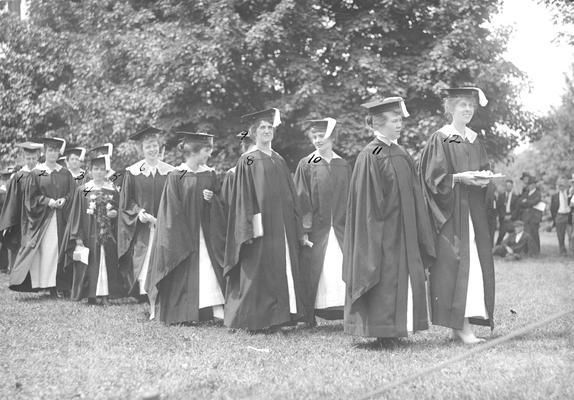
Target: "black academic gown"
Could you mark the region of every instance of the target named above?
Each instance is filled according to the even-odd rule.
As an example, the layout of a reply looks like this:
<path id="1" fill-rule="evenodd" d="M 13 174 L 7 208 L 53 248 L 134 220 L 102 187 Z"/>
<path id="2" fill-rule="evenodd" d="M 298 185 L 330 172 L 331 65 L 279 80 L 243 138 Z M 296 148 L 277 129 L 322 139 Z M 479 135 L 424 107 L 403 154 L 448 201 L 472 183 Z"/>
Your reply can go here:
<path id="1" fill-rule="evenodd" d="M 23 210 L 24 204 L 23 198 L 25 185 L 29 172 L 27 169 L 20 169 L 18 172 L 14 173 L 9 182 L 5 199 L 0 216 L 0 232 L 7 231 L 5 235 L 1 238 L 3 247 L 6 248 L 8 260 L 8 270 L 12 269 L 17 255 L 20 248 L 21 238 L 21 228 L 25 222 Z"/>
<path id="2" fill-rule="evenodd" d="M 485 150 L 478 137 L 471 143 L 458 137 L 454 140 L 440 129 L 431 135 L 422 153 L 420 166 L 423 189 L 436 236 L 436 246 L 437 257 L 430 270 L 432 324 L 458 329 L 463 328 L 470 264 L 469 213 L 474 227 L 476 245 L 481 266 L 484 285 L 484 300 L 489 319 L 470 319 L 470 323 L 493 326 L 494 296 L 494 266 L 492 254 L 492 241 L 489 231 L 486 201 L 486 188 L 465 185 L 458 183 L 453 186 L 453 174 L 466 171 L 484 170 L 489 168 L 489 161 Z"/>
<path id="3" fill-rule="evenodd" d="M 9 271 L 10 267 L 9 250 L 7 244 L 6 244 L 0 240 L 0 271 L 5 271 L 3 272 Z M 6 187 L 0 187 L 0 211 L 3 207 L 7 196 L 7 191 Z M 1 235 L 0 238 L 1 240 Z"/>
<path id="4" fill-rule="evenodd" d="M 79 187 L 83 185 L 89 181 L 88 175 L 86 171 L 80 168 L 80 172 L 76 175 L 71 172 L 72 176 L 76 185 L 76 187 Z"/>
<path id="5" fill-rule="evenodd" d="M 117 251 L 117 218 L 111 219 L 109 227 L 112 237 L 103 238 L 100 234 L 101 227 L 95 214 L 87 214 L 90 202 L 94 200 L 93 196 L 104 196 L 108 198 L 107 202 L 117 211 L 119 196 L 117 189 L 114 185 L 108 182 L 100 189 L 94 189 L 92 180 L 78 187 L 75 192 L 64 237 L 62 249 L 60 253 L 66 270 L 71 270 L 73 275 L 71 297 L 72 301 L 96 297 L 97 284 L 100 270 L 101 249 L 103 245 L 108 283 L 109 296 L 113 298 L 121 297 L 125 292 L 119 275 Z M 76 246 L 76 239 L 81 239 L 85 247 L 89 247 L 88 265 L 73 260 L 73 253 Z"/>
<path id="6" fill-rule="evenodd" d="M 214 171 L 210 169 L 196 173 L 178 168 L 168 174 L 167 182 L 161 200 L 157 216 L 157 234 L 154 240 L 149 272 L 145 290 L 150 294 L 157 293 L 157 306 L 159 319 L 166 324 L 172 324 L 211 318 L 211 308 L 200 315 L 199 301 L 200 283 L 199 275 L 200 255 L 200 225 L 202 230 L 212 267 L 223 293 L 225 289 L 221 262 L 216 256 L 214 248 L 220 234 L 217 230 L 224 211 L 216 193 L 208 203 L 203 196 L 203 190 L 207 189 L 216 192 L 217 188 L 217 179 Z"/>
<path id="7" fill-rule="evenodd" d="M 300 318 L 303 314 L 298 263 L 298 252 L 299 240 L 302 236 L 302 230 L 297 203 L 297 197 L 291 175 L 284 159 L 274 151 L 269 155 L 257 149 L 241 155 L 237 165 L 229 209 L 229 218 L 224 266 L 224 273 L 227 278 L 225 317 L 225 325 L 229 327 L 256 330 L 284 324 Z M 290 312 L 286 266 L 285 234 L 287 238 L 297 303 L 297 315 L 292 316 Z M 253 217 L 261 213 L 263 229 L 263 237 L 254 238 Z"/>
<path id="8" fill-rule="evenodd" d="M 159 160 L 157 171 L 155 175 L 146 172 L 147 165 L 144 160 L 127 168 L 123 174 L 122 187 L 120 193 L 118 225 L 118 252 L 120 273 L 129 289 L 129 294 L 138 296 L 140 292 L 138 278 L 143 266 L 150 235 L 150 224 L 140 222 L 138 216 L 141 208 L 156 218 L 162 193 L 167 179 L 167 174 L 175 168 Z"/>
<path id="9" fill-rule="evenodd" d="M 294 181 L 299 199 L 303 221 L 303 229 L 313 244 L 311 248 L 306 246 L 302 247 L 300 257 L 300 266 L 301 280 L 305 290 L 304 297 L 307 319 L 314 320 L 317 290 L 324 262 L 330 231 L 332 226 L 340 247 L 343 248 L 343 244 L 347 206 L 347 200 L 350 176 L 352 171 L 350 165 L 343 158 L 334 158 L 329 162 L 321 158 L 318 162 L 314 162 L 316 158 L 309 162 L 314 153 L 301 159 L 295 172 Z M 339 310 L 317 310 L 317 315 L 327 319 L 343 319 L 343 308 Z"/>
<path id="10" fill-rule="evenodd" d="M 10 282 L 9 289 L 17 291 L 37 291 L 31 287 L 31 281 L 29 273 L 30 267 L 30 259 L 38 252 L 38 246 L 43 238 L 52 214 L 56 212 L 58 237 L 58 248 L 61 248 L 72 197 L 75 189 L 75 183 L 69 171 L 62 167 L 58 170 L 54 170 L 48 175 L 40 164 L 34 169 L 25 180 L 23 216 L 24 220 L 22 227 L 21 245 L 10 275 Z M 64 271 L 62 262 L 58 262 L 56 281 L 56 287 L 61 290 L 71 290 L 71 271 Z M 48 206 L 49 199 L 66 198 L 66 203 L 62 209 L 53 209 Z"/>
<path id="11" fill-rule="evenodd" d="M 344 329 L 349 334 L 370 337 L 399 337 L 407 335 L 408 278 L 411 282 L 413 306 L 413 331 L 428 329 L 427 303 L 425 285 L 425 264 L 429 264 L 434 255 L 433 236 L 413 160 L 403 148 L 395 144 L 388 145 L 376 138 L 360 152 L 352 174 L 348 200 L 344 247 L 343 276 L 347 286 Z"/>

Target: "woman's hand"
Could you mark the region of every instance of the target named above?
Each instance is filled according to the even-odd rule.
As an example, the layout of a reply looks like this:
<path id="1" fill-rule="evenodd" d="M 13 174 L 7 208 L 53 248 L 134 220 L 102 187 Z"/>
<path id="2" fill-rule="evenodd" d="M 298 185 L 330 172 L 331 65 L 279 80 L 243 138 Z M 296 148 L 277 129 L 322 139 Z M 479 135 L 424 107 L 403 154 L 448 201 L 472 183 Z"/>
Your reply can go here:
<path id="1" fill-rule="evenodd" d="M 112 209 L 107 211 L 107 217 L 109 218 L 113 218 L 111 219 L 117 218 L 118 212 L 117 214 L 117 210 Z"/>
<path id="2" fill-rule="evenodd" d="M 213 191 L 206 189 L 204 189 L 203 192 L 203 196 L 206 201 L 210 201 L 212 199 L 213 195 Z"/>

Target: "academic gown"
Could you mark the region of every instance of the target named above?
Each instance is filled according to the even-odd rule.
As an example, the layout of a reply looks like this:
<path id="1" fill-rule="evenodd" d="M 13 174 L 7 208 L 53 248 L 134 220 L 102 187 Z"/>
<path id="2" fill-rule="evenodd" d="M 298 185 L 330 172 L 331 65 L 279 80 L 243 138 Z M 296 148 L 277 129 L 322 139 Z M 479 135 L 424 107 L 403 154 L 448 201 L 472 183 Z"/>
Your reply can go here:
<path id="1" fill-rule="evenodd" d="M 0 232 L 7 230 L 6 235 L 1 238 L 3 247 L 6 248 L 8 260 L 8 270 L 12 269 L 21 244 L 21 228 L 25 223 L 23 210 L 24 204 L 23 198 L 25 183 L 30 171 L 26 165 L 17 172 L 13 174 L 9 182 L 5 199 L 0 216 Z"/>
<path id="2" fill-rule="evenodd" d="M 301 248 L 300 265 L 301 279 L 305 289 L 305 304 L 307 317 L 312 321 L 315 314 L 326 319 L 342 319 L 345 296 L 345 286 L 342 280 L 342 253 L 346 214 L 349 182 L 352 171 L 348 163 L 343 159 L 335 154 L 329 163 L 316 152 L 313 153 L 301 159 L 295 172 L 294 181 L 299 200 L 303 222 L 303 229 L 313 244 L 311 248 L 305 246 Z"/>
<path id="3" fill-rule="evenodd" d="M 98 195 L 106 196 L 113 210 L 117 210 L 119 198 L 119 192 L 113 184 L 106 182 L 102 188 L 96 189 L 92 180 L 77 188 L 72 201 L 68 224 L 65 231 L 61 255 L 66 270 L 71 270 L 73 275 L 71 299 L 78 300 L 100 296 L 121 297 L 125 292 L 119 276 L 117 250 L 117 218 L 111 219 L 111 226 L 112 238 L 104 241 L 100 234 L 100 227 L 96 215 L 87 213 L 91 201 Z M 88 265 L 73 260 L 73 253 L 76 246 L 76 239 L 81 239 L 85 247 L 89 248 Z"/>
<path id="4" fill-rule="evenodd" d="M 494 294 L 494 266 L 492 252 L 492 243 L 489 231 L 486 203 L 486 188 L 464 185 L 459 183 L 453 184 L 453 174 L 466 171 L 487 170 L 489 163 L 486 151 L 474 132 L 467 128 L 468 136 L 477 138 L 472 142 L 460 137 L 452 126 L 446 126 L 431 135 L 422 153 L 420 168 L 423 189 L 436 236 L 435 244 L 437 257 L 430 269 L 430 276 L 432 323 L 455 329 L 462 329 L 467 308 L 467 292 L 474 293 L 471 300 L 484 298 L 484 305 L 478 304 L 476 308 L 486 309 L 486 319 L 470 317 L 469 321 L 474 324 L 493 326 Z M 473 267 L 478 272 L 470 274 Z M 470 231 L 471 225 L 475 230 Z M 475 239 L 471 242 L 472 235 Z"/>
<path id="5" fill-rule="evenodd" d="M 77 174 L 75 174 L 70 171 L 74 180 L 76 187 L 79 187 L 83 185 L 87 182 L 89 181 L 86 170 L 80 169 L 80 172 Z"/>
<path id="6" fill-rule="evenodd" d="M 389 145 L 378 139 L 374 139 L 359 154 L 352 174 L 348 200 L 344 244 L 343 276 L 347 286 L 344 327 L 345 333 L 369 337 L 396 337 L 407 336 L 408 332 L 428 329 L 427 300 L 425 286 L 425 267 L 434 256 L 433 236 L 413 160 L 401 146 L 393 143 Z"/>
<path id="7" fill-rule="evenodd" d="M 213 316 L 218 317 L 216 308 L 221 310 L 219 317 L 223 319 L 224 289 L 223 271 L 220 260 L 215 255 L 214 244 L 221 233 L 217 231 L 223 211 L 216 193 L 209 202 L 204 199 L 202 192 L 206 189 L 216 192 L 217 180 L 214 170 L 207 167 L 197 172 L 192 172 L 187 165 L 183 164 L 175 170 L 169 173 L 158 211 L 157 233 L 153 246 L 149 273 L 146 283 L 146 290 L 152 298 L 157 292 L 157 317 L 166 324 L 171 324 L 209 319 Z"/>
<path id="8" fill-rule="evenodd" d="M 64 271 L 62 262 L 59 262 L 59 253 L 65 230 L 71 202 L 75 187 L 74 181 L 69 171 L 60 166 L 49 172 L 45 164 L 39 164 L 33 169 L 25 180 L 23 218 L 21 245 L 10 276 L 10 289 L 17 291 L 34 291 L 44 288 L 56 287 L 61 290 L 71 290 L 71 271 Z M 66 205 L 61 209 L 48 207 L 49 199 L 66 198 Z M 37 284 L 31 276 L 31 272 L 40 277 Z"/>
<path id="9" fill-rule="evenodd" d="M 284 159 L 274 151 L 269 155 L 258 149 L 242 154 L 237 164 L 230 204 L 224 270 L 227 281 L 225 316 L 225 325 L 229 327 L 256 330 L 288 323 L 300 318 L 303 314 L 298 263 L 298 241 L 302 236 L 302 230 L 297 203 L 297 197 L 291 175 Z M 256 237 L 261 229 L 264 235 Z"/>
<path id="10" fill-rule="evenodd" d="M 0 271 L 6 272 L 10 269 L 10 265 L 9 254 L 7 245 L 0 241 Z M 6 199 L 7 193 L 7 189 L 5 185 L 1 185 L 0 188 L 0 211 L 3 207 Z"/>
<path id="11" fill-rule="evenodd" d="M 127 168 L 124 173 L 120 195 L 118 225 L 118 252 L 120 273 L 129 290 L 129 295 L 145 294 L 144 288 L 140 287 L 138 279 L 141 273 L 143 278 L 148 273 L 144 270 L 149 266 L 149 258 L 152 250 L 148 246 L 152 225 L 147 223 L 140 223 L 138 213 L 143 209 L 156 218 L 162 193 L 167 179 L 167 174 L 175 168 L 159 160 L 155 171 L 143 160 Z"/>

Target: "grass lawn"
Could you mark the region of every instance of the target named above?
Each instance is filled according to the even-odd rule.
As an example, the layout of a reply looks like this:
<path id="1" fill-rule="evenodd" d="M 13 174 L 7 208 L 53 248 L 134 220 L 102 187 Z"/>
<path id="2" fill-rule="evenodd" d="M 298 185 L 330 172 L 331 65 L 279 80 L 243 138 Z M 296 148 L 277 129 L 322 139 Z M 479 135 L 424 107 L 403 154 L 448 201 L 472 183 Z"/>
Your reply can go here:
<path id="1" fill-rule="evenodd" d="M 144 395 L 157 394 L 163 399 L 239 399 L 243 398 L 310 399 L 357 399 L 380 386 L 465 352 L 469 348 L 448 340 L 448 329 L 436 327 L 413 336 L 394 349 L 377 349 L 353 345 L 364 341 L 343 334 L 341 323 L 321 322 L 315 329 L 299 329 L 267 335 L 252 335 L 242 332 L 231 333 L 225 328 L 214 324 L 186 327 L 169 327 L 145 320 L 143 304 L 127 303 L 102 308 L 63 300 L 52 300 L 42 294 L 20 294 L 7 290 L 8 276 L 0 275 L 0 398 L 87 399 L 141 399 Z M 574 399 L 574 315 L 570 315 L 534 331 L 385 393 L 384 398 L 415 399 Z M 518 262 L 496 261 L 496 300 L 494 337 L 502 336 L 559 311 L 574 307 L 574 259 L 559 258 L 554 233 L 542 233 L 544 255 L 537 259 Z M 491 337 L 489 328 L 479 327 L 478 336 Z"/>

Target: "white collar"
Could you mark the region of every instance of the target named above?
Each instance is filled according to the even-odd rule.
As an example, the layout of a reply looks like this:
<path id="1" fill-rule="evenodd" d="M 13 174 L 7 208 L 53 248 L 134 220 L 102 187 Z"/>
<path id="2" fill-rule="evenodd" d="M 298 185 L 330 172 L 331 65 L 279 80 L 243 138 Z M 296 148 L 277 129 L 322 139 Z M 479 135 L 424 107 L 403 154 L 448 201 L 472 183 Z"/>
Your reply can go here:
<path id="1" fill-rule="evenodd" d="M 319 154 L 318 150 L 316 150 L 310 155 L 313 159 L 316 156 L 321 157 L 319 158 L 325 159 Z M 339 159 L 341 158 L 338 154 L 333 151 L 332 152 L 332 160 L 335 159 Z M 324 160 L 328 162 L 326 159 Z"/>
<path id="2" fill-rule="evenodd" d="M 389 146 L 393 143 L 397 145 L 398 145 L 398 143 L 397 139 L 393 140 L 391 140 L 386 137 L 379 132 L 380 131 L 375 130 L 374 133 L 376 138 L 384 143 Z"/>
<path id="3" fill-rule="evenodd" d="M 461 135 L 461 133 L 457 131 L 453 125 L 449 124 L 442 127 L 439 131 L 445 133 L 448 137 L 456 135 L 457 136 L 461 136 L 464 140 L 466 137 L 470 143 L 474 143 L 478 135 L 478 134 L 466 126 L 465 129 L 464 135 Z"/>
<path id="4" fill-rule="evenodd" d="M 85 171 L 82 169 L 79 170 L 81 171 L 77 174 L 74 174 L 70 169 L 70 172 L 74 178 L 81 175 L 85 174 Z"/>
<path id="5" fill-rule="evenodd" d="M 25 172 L 29 172 L 31 171 L 27 164 L 26 164 L 19 170 Z"/>
<path id="6" fill-rule="evenodd" d="M 515 239 L 516 242 L 518 242 L 522 236 L 524 232 L 524 231 L 521 232 L 516 234 Z"/>
<path id="7" fill-rule="evenodd" d="M 189 166 L 185 163 L 181 163 L 176 169 L 180 171 L 186 171 L 196 173 L 198 173 L 206 171 L 213 171 L 214 169 L 204 164 L 199 166 L 198 170 L 194 171 L 191 170 Z"/>
<path id="8" fill-rule="evenodd" d="M 537 189 L 538 188 L 533 188 L 535 189 L 529 190 L 528 194 L 530 195 L 534 193 Z"/>
<path id="9" fill-rule="evenodd" d="M 100 187 L 103 189 L 115 190 L 115 189 L 114 185 L 110 182 L 109 181 L 105 181 L 103 185 Z M 85 184 L 85 188 L 88 188 L 93 189 L 93 188 L 95 185 L 94 180 L 92 179 Z"/>
<path id="10" fill-rule="evenodd" d="M 54 169 L 50 169 L 46 164 L 47 163 L 40 163 L 42 164 L 38 164 L 33 168 L 35 169 L 43 171 L 46 171 L 47 174 L 51 174 L 51 172 L 56 171 L 60 171 L 63 167 L 57 163 L 56 166 Z"/>
<path id="11" fill-rule="evenodd" d="M 168 172 L 173 171 L 174 167 L 162 161 L 158 161 L 156 165 L 152 167 L 147 164 L 145 159 L 140 161 L 139 161 L 125 169 L 135 176 L 140 175 L 149 176 L 153 171 L 157 171 L 161 175 L 167 175 Z"/>

